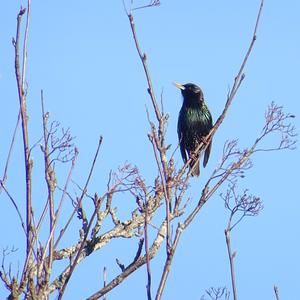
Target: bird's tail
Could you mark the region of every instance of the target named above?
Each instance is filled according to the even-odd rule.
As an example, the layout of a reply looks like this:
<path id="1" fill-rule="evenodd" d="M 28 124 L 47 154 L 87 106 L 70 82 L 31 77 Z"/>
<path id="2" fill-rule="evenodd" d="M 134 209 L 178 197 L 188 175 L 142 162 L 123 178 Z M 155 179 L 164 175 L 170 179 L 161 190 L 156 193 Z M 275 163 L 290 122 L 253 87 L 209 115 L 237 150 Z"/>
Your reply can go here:
<path id="1" fill-rule="evenodd" d="M 191 176 L 199 176 L 200 174 L 200 169 L 199 160 L 199 156 L 198 158 L 194 160 L 194 159 L 191 161 L 190 166 L 191 171 L 192 169 L 191 173 Z"/>

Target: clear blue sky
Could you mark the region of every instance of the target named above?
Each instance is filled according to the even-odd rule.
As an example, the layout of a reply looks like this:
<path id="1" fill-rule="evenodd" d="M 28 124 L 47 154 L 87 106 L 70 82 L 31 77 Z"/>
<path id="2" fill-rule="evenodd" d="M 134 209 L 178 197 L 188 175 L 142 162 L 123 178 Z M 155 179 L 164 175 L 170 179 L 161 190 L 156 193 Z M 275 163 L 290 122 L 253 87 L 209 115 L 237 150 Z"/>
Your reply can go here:
<path id="1" fill-rule="evenodd" d="M 143 71 L 135 49 L 128 21 L 121 1 L 53 1 L 32 1 L 28 56 L 28 105 L 30 141 L 33 145 L 41 135 L 40 90 L 44 90 L 46 108 L 52 119 L 60 121 L 64 127 L 70 127 L 80 153 L 74 176 L 78 183 L 83 184 L 100 134 L 104 137 L 100 158 L 89 191 L 102 193 L 105 189 L 109 171 L 126 162 L 135 163 L 150 183 L 156 174 L 151 146 L 147 138 L 149 127 L 144 106 L 151 107 Z M 162 5 L 156 8 L 136 11 L 135 18 L 140 44 L 148 56 L 148 62 L 157 97 L 163 91 L 164 106 L 170 117 L 167 136 L 174 149 L 177 144 L 176 122 L 182 100 L 179 91 L 172 85 L 172 81 L 196 83 L 202 87 L 208 105 L 215 120 L 222 111 L 229 87 L 232 83 L 250 41 L 260 0 L 240 1 L 161 0 Z M 232 234 L 233 248 L 237 251 L 236 262 L 237 289 L 240 300 L 274 299 L 273 284 L 278 285 L 282 299 L 297 300 L 300 274 L 299 178 L 300 152 L 297 150 L 256 154 L 253 158 L 254 165 L 240 185 L 264 200 L 264 209 L 259 216 L 244 220 Z M 295 114 L 295 124 L 299 129 L 300 103 L 299 95 L 300 45 L 300 2 L 296 0 L 281 1 L 265 1 L 257 42 L 245 71 L 246 77 L 225 121 L 215 137 L 210 161 L 200 178 L 193 180 L 189 196 L 196 202 L 205 181 L 221 158 L 224 141 L 238 138 L 241 149 L 250 146 L 263 125 L 265 110 L 272 100 L 283 106 L 285 111 Z M 220 197 L 216 194 L 207 204 L 194 222 L 184 233 L 169 276 L 164 299 L 199 299 L 210 286 L 227 286 L 231 291 L 229 267 L 224 232 L 228 216 Z M 0 85 L 1 119 L 0 173 L 2 177 L 5 159 L 18 112 L 18 102 L 14 71 L 14 50 L 11 43 L 16 27 L 16 18 L 20 5 L 26 6 L 26 1 L 1 1 L 0 20 Z M 102 285 L 102 267 L 108 266 L 108 281 L 119 271 L 113 260 L 117 257 L 127 264 L 136 248 L 136 242 L 113 242 L 106 250 L 97 253 L 79 266 L 66 292 L 66 299 L 83 299 Z M 14 271 L 18 266 L 18 256 L 22 256 L 24 240 L 15 212 L 6 196 L 2 193 L 0 197 L 0 249 L 13 245 L 20 250 L 6 259 L 12 260 Z M 19 132 L 7 184 L 22 210 L 24 187 L 21 136 Z M 143 268 L 108 295 L 108 299 L 146 299 L 146 274 Z M 162 270 L 162 252 L 151 264 L 155 286 Z M 37 148 L 33 154 L 36 168 L 35 179 L 38 180 L 42 158 Z M 34 191 L 36 205 L 45 198 L 46 190 L 40 185 Z M 178 150 L 175 156 L 177 165 L 183 164 Z M 0 300 L 8 294 L 0 284 Z M 270 146 L 275 140 L 269 139 L 265 145 Z M 134 1 L 138 5 L 148 1 Z"/>

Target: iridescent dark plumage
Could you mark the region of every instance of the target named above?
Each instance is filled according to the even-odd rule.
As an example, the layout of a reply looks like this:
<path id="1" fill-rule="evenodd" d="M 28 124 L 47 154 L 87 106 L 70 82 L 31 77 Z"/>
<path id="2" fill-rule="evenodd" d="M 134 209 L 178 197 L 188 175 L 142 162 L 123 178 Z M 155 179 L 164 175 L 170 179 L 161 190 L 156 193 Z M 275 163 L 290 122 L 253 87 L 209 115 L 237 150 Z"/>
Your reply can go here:
<path id="1" fill-rule="evenodd" d="M 194 176 L 199 176 L 200 172 L 199 161 L 199 154 L 195 154 L 196 148 L 203 139 L 210 131 L 213 126 L 212 117 L 204 101 L 204 96 L 202 91 L 196 84 L 188 83 L 183 85 L 176 83 L 176 87 L 180 88 L 183 96 L 183 104 L 179 114 L 177 129 L 180 146 L 181 154 L 185 163 L 187 160 L 187 156 L 192 159 L 190 164 L 190 168 L 193 169 L 191 175 Z M 203 165 L 205 167 L 208 161 L 211 149 L 211 142 L 207 147 L 204 154 Z"/>

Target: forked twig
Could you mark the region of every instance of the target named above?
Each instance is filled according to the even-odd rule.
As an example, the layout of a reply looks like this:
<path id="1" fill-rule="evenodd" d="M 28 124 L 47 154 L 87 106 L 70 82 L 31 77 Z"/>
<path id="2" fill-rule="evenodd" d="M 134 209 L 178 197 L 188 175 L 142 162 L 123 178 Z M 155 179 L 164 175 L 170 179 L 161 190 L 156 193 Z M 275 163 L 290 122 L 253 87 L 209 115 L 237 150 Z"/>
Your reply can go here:
<path id="1" fill-rule="evenodd" d="M 92 216 L 86 232 L 83 239 L 75 257 L 72 263 L 71 264 L 70 269 L 62 286 L 59 291 L 58 300 L 62 299 L 65 289 L 74 271 L 81 254 L 82 251 L 86 243 L 86 241 L 94 219 L 97 213 L 97 209 L 95 207 L 95 210 Z M 87 192 L 87 188 L 94 170 L 102 142 L 103 138 L 104 137 L 100 136 L 97 148 L 91 168 L 87 179 L 83 190 L 80 198 L 78 202 L 80 205 L 82 201 L 86 192 Z M 65 231 L 60 235 L 60 236 L 55 245 L 57 244 L 62 235 Z M 76 210 L 74 210 L 72 214 L 72 216 L 75 214 Z M 99 199 L 95 199 L 95 201 L 99 201 Z"/>
<path id="2" fill-rule="evenodd" d="M 171 243 L 170 232 L 170 212 L 171 190 L 168 186 L 168 177 L 169 171 L 167 163 L 166 153 L 166 149 L 164 145 L 164 136 L 166 117 L 165 115 L 161 114 L 156 100 L 151 78 L 148 68 L 147 63 L 147 56 L 145 52 L 143 53 L 139 44 L 138 40 L 133 16 L 131 12 L 127 13 L 130 23 L 131 29 L 137 52 L 142 63 L 147 81 L 148 86 L 147 90 L 150 96 L 152 104 L 156 117 L 158 124 L 158 134 L 154 125 L 150 120 L 149 115 L 148 118 L 151 128 L 152 134 L 148 136 L 153 146 L 153 149 L 159 171 L 163 188 L 165 199 L 165 206 L 167 226 L 167 236 L 166 251 L 168 254 Z M 156 0 L 150 5 L 145 7 L 150 7 L 155 6 Z M 157 153 L 157 152 L 159 153 L 159 158 Z"/>
<path id="3" fill-rule="evenodd" d="M 279 288 L 275 285 L 274 286 L 274 291 L 276 299 L 276 300 L 280 300 L 279 292 Z"/>
<path id="4" fill-rule="evenodd" d="M 64 227 L 60 232 L 59 236 L 56 241 L 54 247 L 56 249 L 61 239 L 65 233 L 71 222 L 71 221 L 73 218 L 79 207 L 79 206 L 87 192 L 87 188 L 94 170 L 95 165 L 97 160 L 101 145 L 102 145 L 103 138 L 104 137 L 100 136 L 97 147 L 89 173 L 83 189 L 81 195 L 78 200 L 78 204 L 74 209 L 71 215 L 66 223 Z"/>

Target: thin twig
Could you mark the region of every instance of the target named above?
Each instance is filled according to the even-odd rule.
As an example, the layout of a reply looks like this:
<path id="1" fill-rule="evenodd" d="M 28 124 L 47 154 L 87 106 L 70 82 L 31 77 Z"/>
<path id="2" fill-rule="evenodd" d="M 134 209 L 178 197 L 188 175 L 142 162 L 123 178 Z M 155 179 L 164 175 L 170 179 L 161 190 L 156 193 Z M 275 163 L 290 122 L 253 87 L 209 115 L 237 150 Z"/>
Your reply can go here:
<path id="1" fill-rule="evenodd" d="M 27 210 L 26 214 L 27 218 L 27 255 L 29 255 L 30 250 L 30 246 L 32 237 L 31 230 L 31 224 L 32 202 L 31 195 L 32 183 L 31 177 L 32 165 L 33 165 L 30 156 L 30 151 L 28 134 L 26 104 L 26 97 L 27 91 L 25 91 L 26 72 L 27 60 L 27 46 L 29 29 L 30 13 L 31 4 L 30 6 L 30 0 L 28 0 L 27 5 L 27 14 L 25 32 L 23 47 L 23 62 L 22 66 L 21 89 L 21 96 L 20 100 L 22 123 L 23 135 L 24 149 L 25 157 L 26 179 L 26 204 Z"/>
<path id="2" fill-rule="evenodd" d="M 169 249 L 168 256 L 167 254 L 166 260 L 160 281 L 157 291 L 156 295 L 155 300 L 157 300 L 161 299 L 164 289 L 170 270 L 173 258 L 177 248 L 178 243 L 180 239 L 182 232 L 184 228 L 180 222 L 177 227 L 177 228 L 173 244 L 172 245 Z"/>
<path id="3" fill-rule="evenodd" d="M 18 207 L 16 202 L 10 194 L 6 188 L 1 180 L 0 181 L 0 185 L 1 187 L 5 192 L 15 208 L 20 220 L 22 227 L 24 231 L 25 235 L 25 237 L 27 233 L 24 221 L 23 220 L 21 213 Z"/>
<path id="4" fill-rule="evenodd" d="M 54 249 L 55 248 L 57 248 L 58 244 L 66 231 L 79 207 L 80 203 L 81 203 L 83 198 L 87 192 L 87 188 L 90 180 L 93 173 L 94 169 L 98 156 L 101 144 L 102 144 L 103 138 L 101 135 L 98 142 L 98 144 L 91 167 L 90 171 L 89 172 L 88 177 L 86 181 L 80 197 L 78 200 L 78 204 L 77 205 L 74 209 L 65 226 L 64 227 L 60 232 L 60 234 L 55 243 Z"/>
<path id="5" fill-rule="evenodd" d="M 43 90 L 41 90 L 41 97 L 42 119 L 43 128 L 44 142 L 43 150 L 44 158 L 44 172 L 45 180 L 47 185 L 48 193 L 47 203 L 49 206 L 49 232 L 50 230 L 49 236 L 51 236 L 49 243 L 49 259 L 47 268 L 49 271 L 52 267 L 54 244 L 53 236 L 51 234 L 52 231 L 54 231 L 55 216 L 54 215 L 54 199 L 53 195 L 56 187 L 55 171 L 50 162 L 49 147 L 48 140 L 49 142 L 48 121 L 48 114 L 45 113 L 44 104 Z M 44 260 L 42 258 L 42 263 Z"/>
<path id="6" fill-rule="evenodd" d="M 75 257 L 70 267 L 70 269 L 64 283 L 59 291 L 58 300 L 61 300 L 63 296 L 66 287 L 74 271 L 83 249 L 86 244 L 86 241 L 90 230 L 93 223 L 93 221 L 97 214 L 98 207 L 96 206 L 93 214 L 91 218 L 83 239 Z M 96 162 L 102 142 L 103 138 L 100 136 L 95 156 L 87 179 L 81 196 L 78 201 L 79 204 L 81 204 L 82 200 L 83 199 L 88 187 L 89 182 L 93 173 Z M 97 202 L 101 199 L 95 199 L 96 203 Z M 55 243 L 58 243 L 59 239 L 58 241 Z M 61 238 L 61 234 L 60 237 L 58 238 Z"/>
<path id="7" fill-rule="evenodd" d="M 235 279 L 234 264 L 234 260 L 236 253 L 237 252 L 233 252 L 232 254 L 231 243 L 231 239 L 230 235 L 231 231 L 231 219 L 230 217 L 227 228 L 225 230 L 225 234 L 227 249 L 230 264 L 231 280 L 233 295 L 233 299 L 236 300 L 237 300 L 237 295 Z"/>
<path id="8" fill-rule="evenodd" d="M 164 127 L 166 119 L 165 115 L 161 114 L 155 96 L 151 78 L 148 68 L 147 63 L 147 58 L 146 53 L 142 53 L 137 36 L 133 15 L 130 13 L 127 15 L 129 19 L 134 41 L 138 54 L 143 66 L 145 75 L 147 80 L 148 88 L 147 90 L 150 96 L 152 104 L 158 123 L 158 135 L 155 128 L 150 119 L 148 115 L 148 119 L 151 126 L 152 136 L 149 136 L 151 142 L 153 146 L 155 156 L 162 182 L 166 205 L 165 212 L 166 210 L 167 231 L 166 253 L 168 253 L 171 246 L 170 229 L 170 210 L 171 190 L 168 184 L 168 168 L 166 154 L 166 150 L 164 146 Z M 159 152 L 159 160 L 158 158 L 157 151 Z"/>
<path id="9" fill-rule="evenodd" d="M 156 162 L 158 167 L 161 180 L 166 203 L 165 208 L 166 213 L 167 229 L 167 237 L 166 250 L 167 254 L 171 245 L 170 236 L 170 202 L 168 193 L 167 188 L 167 184 L 162 165 L 161 164 L 159 160 L 158 154 L 157 152 L 158 144 L 154 136 L 155 135 L 149 135 L 149 138 L 152 144 Z"/>
<path id="10" fill-rule="evenodd" d="M 152 299 L 151 292 L 151 276 L 150 259 L 149 254 L 148 235 L 148 205 L 147 196 L 145 193 L 145 213 L 144 230 L 145 248 L 146 256 L 147 274 L 147 287 L 146 285 L 147 293 L 147 299 L 150 300 Z"/>
<path id="11" fill-rule="evenodd" d="M 17 131 L 19 126 L 20 120 L 20 115 L 21 117 L 20 111 L 19 111 L 17 120 L 12 137 L 12 138 L 9 149 L 7 157 L 3 174 L 1 183 L 0 192 L 1 194 L 2 189 L 2 185 L 5 185 L 6 179 L 7 179 L 7 175 L 9 164 L 13 150 L 13 147 L 15 143 Z"/>
<path id="12" fill-rule="evenodd" d="M 152 1 L 147 5 L 136 7 L 131 9 L 132 11 L 142 9 L 151 7 L 158 6 L 160 5 L 160 1 L 159 0 L 156 0 Z"/>
<path id="13" fill-rule="evenodd" d="M 105 266 L 103 269 L 103 287 L 105 288 L 106 287 L 107 279 L 107 270 Z M 104 295 L 103 300 L 106 300 L 106 295 Z"/>
<path id="14" fill-rule="evenodd" d="M 276 300 L 280 300 L 279 291 L 278 287 L 275 285 L 274 286 L 274 291 L 276 299 Z"/>
<path id="15" fill-rule="evenodd" d="M 129 13 L 128 16 L 133 36 L 133 37 L 137 51 L 143 65 L 144 70 L 146 77 L 148 85 L 148 92 L 150 96 L 153 105 L 157 120 L 161 120 L 161 114 L 160 112 L 156 101 L 151 78 L 148 70 L 146 53 L 142 53 L 142 51 L 139 45 L 136 32 L 135 25 L 133 17 L 131 13 Z"/>
<path id="16" fill-rule="evenodd" d="M 51 241 L 53 240 L 54 232 L 56 228 L 59 216 L 64 200 L 65 196 L 67 192 L 67 189 L 72 177 L 73 171 L 75 167 L 76 161 L 78 155 L 78 151 L 76 149 L 75 151 L 75 155 L 72 161 L 72 162 L 69 173 L 68 174 L 61 199 L 57 209 L 56 210 L 54 214 L 54 220 L 53 225 L 51 228 L 48 239 L 45 245 L 43 254 L 42 255 L 42 261 L 45 261 L 46 253 L 49 246 L 50 249 L 51 245 Z M 49 266 L 52 265 L 53 258 L 53 254 L 51 257 L 49 254 Z M 53 252 L 56 247 L 56 244 L 53 245 Z"/>

